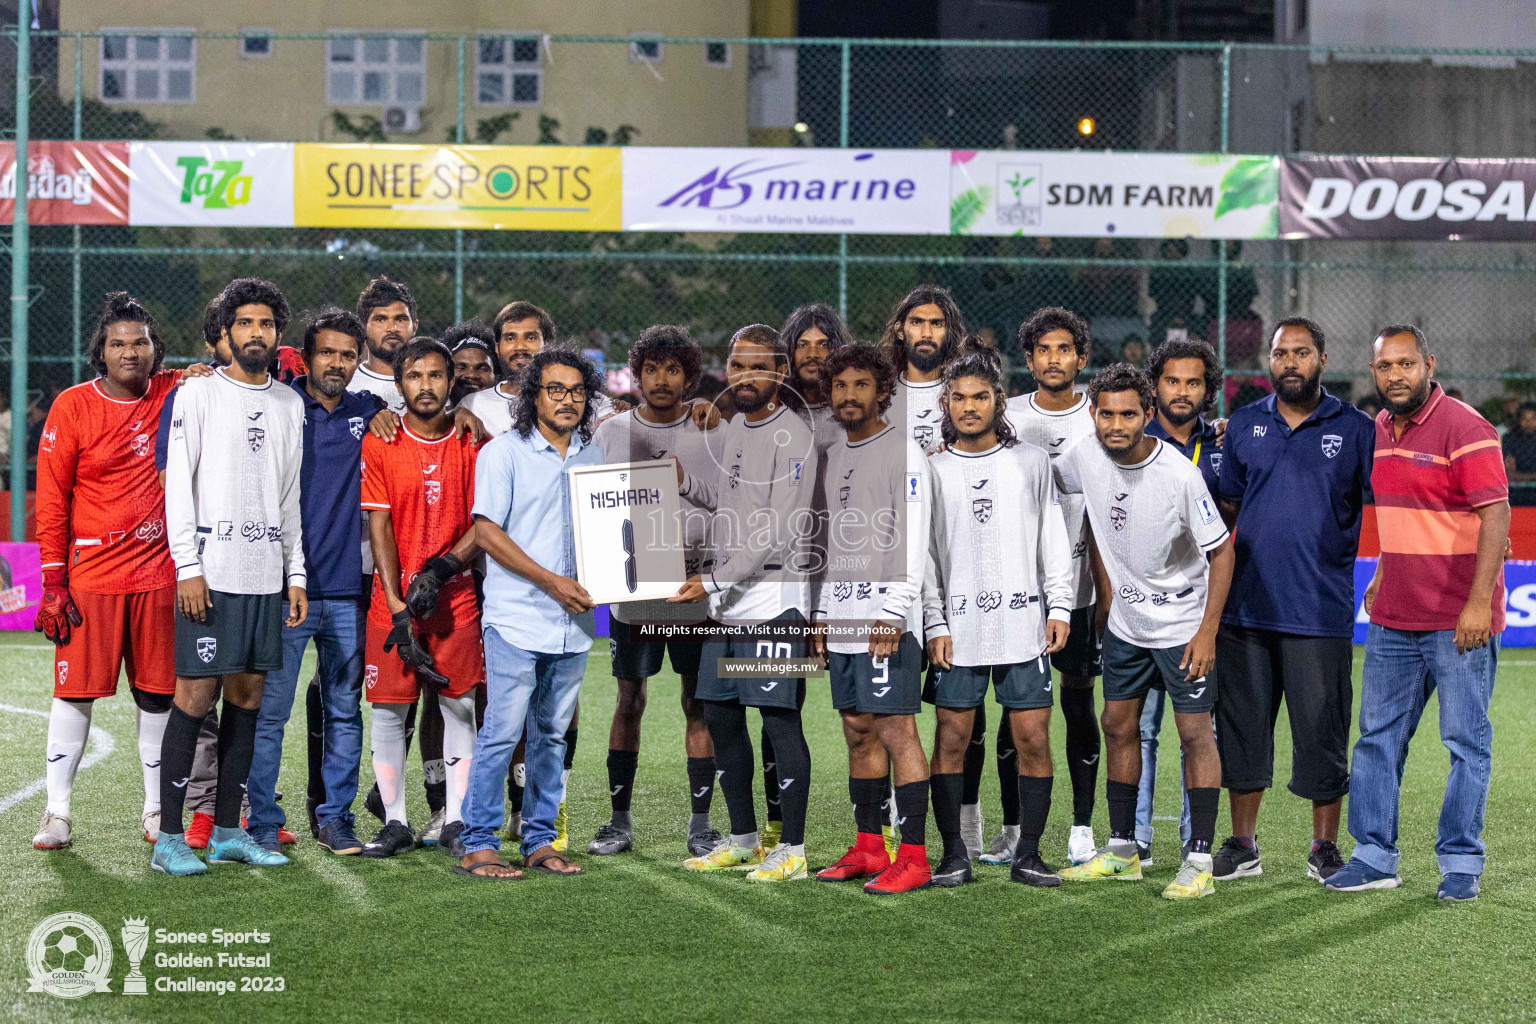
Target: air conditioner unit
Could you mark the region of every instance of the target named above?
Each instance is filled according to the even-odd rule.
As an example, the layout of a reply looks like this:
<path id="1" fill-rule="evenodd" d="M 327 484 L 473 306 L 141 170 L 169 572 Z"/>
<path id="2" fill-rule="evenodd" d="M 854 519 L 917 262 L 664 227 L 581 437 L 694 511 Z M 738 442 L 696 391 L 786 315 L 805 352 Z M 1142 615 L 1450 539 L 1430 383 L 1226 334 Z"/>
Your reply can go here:
<path id="1" fill-rule="evenodd" d="M 412 134 L 420 131 L 420 113 L 419 108 L 411 107 L 389 107 L 384 110 L 383 123 L 384 130 L 391 134 Z"/>

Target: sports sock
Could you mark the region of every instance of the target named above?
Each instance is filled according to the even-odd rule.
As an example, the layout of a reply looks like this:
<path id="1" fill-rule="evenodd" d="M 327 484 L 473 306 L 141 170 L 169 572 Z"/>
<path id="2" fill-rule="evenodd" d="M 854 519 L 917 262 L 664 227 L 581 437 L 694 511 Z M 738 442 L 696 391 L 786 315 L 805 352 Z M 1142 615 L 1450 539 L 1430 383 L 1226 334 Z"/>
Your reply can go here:
<path id="1" fill-rule="evenodd" d="M 929 802 L 929 781 L 923 780 L 896 786 L 895 798 L 901 843 L 907 845 L 923 846 L 926 842 L 925 829 Z"/>
<path id="2" fill-rule="evenodd" d="M 184 830 L 184 800 L 192 771 L 194 756 L 203 719 L 189 715 L 178 706 L 173 705 L 161 744 L 161 834 L 181 834 Z"/>
<path id="3" fill-rule="evenodd" d="M 161 751 L 164 735 L 169 719 L 169 711 L 158 713 L 147 712 L 142 709 L 136 709 L 137 725 L 137 741 L 141 764 L 144 789 L 144 800 L 143 813 L 147 814 L 159 809 L 161 801 L 160 779 L 161 767 Z"/>
<path id="4" fill-rule="evenodd" d="M 188 778 L 188 782 L 184 788 L 184 804 L 194 813 L 212 815 L 218 775 L 218 738 L 219 724 L 216 699 L 206 715 L 201 719 L 194 749 L 194 755 Z M 162 794 L 164 793 L 163 782 L 165 775 L 164 746 L 162 741 Z"/>
<path id="5" fill-rule="evenodd" d="M 708 819 L 715 782 L 716 763 L 714 757 L 696 758 L 690 756 L 687 760 L 687 773 L 691 803 L 691 811 L 695 820 L 702 815 L 705 829 L 708 827 Z M 698 822 L 694 820 L 689 827 L 693 831 L 699 831 L 692 826 Z"/>
<path id="6" fill-rule="evenodd" d="M 634 781 L 637 773 L 638 751 L 610 749 L 607 756 L 608 777 L 613 823 L 620 827 L 629 828 Z"/>
<path id="7" fill-rule="evenodd" d="M 1004 709 L 1000 717 L 996 740 L 996 764 L 999 780 L 1003 823 L 1005 827 L 1017 826 L 1019 822 L 1019 805 L 1017 752 L 1012 733 L 1009 710 Z"/>
<path id="8" fill-rule="evenodd" d="M 810 751 L 804 735 L 800 710 L 764 707 L 761 711 L 765 731 L 772 737 L 778 768 L 778 782 L 783 822 L 780 842 L 795 846 L 803 844 L 808 803 L 811 765 Z"/>
<path id="9" fill-rule="evenodd" d="M 446 771 L 444 822 L 463 821 L 463 802 L 466 797 L 471 773 L 476 734 L 474 722 L 474 697 L 472 692 L 457 698 L 440 695 L 438 702 L 443 718 L 444 767 Z"/>
<path id="10" fill-rule="evenodd" d="M 417 720 L 418 743 L 423 770 L 423 782 L 429 809 L 434 815 L 441 810 L 445 810 L 446 800 L 446 769 L 443 763 L 443 717 L 439 709 L 439 692 L 427 690 L 423 692 Z"/>
<path id="11" fill-rule="evenodd" d="M 886 793 L 886 777 L 872 778 L 849 777 L 849 792 L 853 807 L 856 830 L 860 833 L 881 834 L 883 821 L 882 809 Z"/>
<path id="12" fill-rule="evenodd" d="M 755 849 L 760 843 L 759 833 L 755 830 L 749 833 L 738 834 L 733 832 L 729 838 L 731 845 L 748 849 Z"/>
<path id="13" fill-rule="evenodd" d="M 1101 736 L 1095 713 L 1095 698 L 1092 688 L 1074 689 L 1062 689 L 1060 695 L 1061 708 L 1066 727 L 1066 754 L 1073 795 L 1073 826 L 1091 826 L 1101 748 Z"/>
<path id="14" fill-rule="evenodd" d="M 220 723 L 218 787 L 215 796 L 214 824 L 219 828 L 240 828 L 241 809 L 254 748 L 258 711 L 237 706 L 226 701 Z"/>
<path id="15" fill-rule="evenodd" d="M 1214 838 L 1215 824 L 1218 812 L 1220 790 L 1215 787 L 1191 788 L 1187 791 L 1190 805 L 1191 852 L 1209 854 Z"/>
<path id="16" fill-rule="evenodd" d="M 947 859 L 954 855 L 968 860 L 968 853 L 962 840 L 960 828 L 960 810 L 963 781 L 962 773 L 940 773 L 931 775 L 930 784 L 934 819 L 943 843 L 943 856 Z"/>
<path id="17" fill-rule="evenodd" d="M 1015 849 L 1015 860 L 1039 852 L 1039 841 L 1044 832 L 1049 813 L 1054 780 L 1052 776 L 1040 777 L 1021 775 L 1017 777 L 1015 789 L 1018 799 L 1020 812 L 1019 835 Z"/>
<path id="18" fill-rule="evenodd" d="M 579 731 L 577 725 L 573 724 L 565 731 L 565 752 L 563 760 L 563 769 L 567 776 L 573 767 Z"/>
<path id="19" fill-rule="evenodd" d="M 703 701 L 704 713 L 715 751 L 715 758 L 720 770 L 719 785 L 727 803 L 732 837 L 757 834 L 757 826 L 752 788 L 754 771 L 750 735 L 747 730 L 745 708 L 735 701 Z"/>
<path id="20" fill-rule="evenodd" d="M 87 742 L 94 701 L 75 701 L 53 698 L 48 725 L 46 759 L 47 810 L 51 813 L 67 817 L 70 813 L 72 786 Z"/>
<path id="21" fill-rule="evenodd" d="M 1138 788 L 1137 784 L 1107 779 L 1107 798 L 1112 840 L 1135 843 L 1135 811 L 1138 795 Z"/>
<path id="22" fill-rule="evenodd" d="M 381 800 L 384 805 L 386 822 L 395 821 L 407 824 L 403 784 L 403 775 L 407 753 L 406 725 L 412 705 L 376 703 L 372 707 L 371 745 L 373 765 Z"/>
<path id="23" fill-rule="evenodd" d="M 307 797 L 318 802 L 324 802 L 325 791 L 322 767 L 324 747 L 324 713 L 317 676 L 306 689 L 305 704 L 307 735 Z"/>
<path id="24" fill-rule="evenodd" d="M 974 805 L 979 803 L 979 793 L 985 762 L 986 717 L 984 707 L 976 707 L 973 717 L 973 733 L 965 752 L 963 764 L 963 786 L 961 800 L 962 805 Z"/>
<path id="25" fill-rule="evenodd" d="M 772 740 L 764 723 L 760 736 L 762 765 L 765 789 L 766 821 L 782 821 L 782 815 L 777 766 Z"/>

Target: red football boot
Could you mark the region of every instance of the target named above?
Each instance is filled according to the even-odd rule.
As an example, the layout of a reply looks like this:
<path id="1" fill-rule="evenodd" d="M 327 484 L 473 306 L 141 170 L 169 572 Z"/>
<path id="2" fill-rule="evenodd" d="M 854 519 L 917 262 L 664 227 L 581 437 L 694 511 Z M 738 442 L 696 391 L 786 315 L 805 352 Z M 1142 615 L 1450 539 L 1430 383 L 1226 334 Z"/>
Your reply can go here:
<path id="1" fill-rule="evenodd" d="M 213 825 L 213 815 L 201 812 L 194 812 L 190 825 L 185 831 L 185 839 L 189 847 L 196 849 L 206 849 Z"/>
<path id="2" fill-rule="evenodd" d="M 925 846 L 910 844 L 901 844 L 895 861 L 891 867 L 863 886 L 864 891 L 875 894 L 890 894 L 907 892 L 929 887 L 932 879 Z"/>
<path id="3" fill-rule="evenodd" d="M 830 882 L 848 881 L 877 875 L 890 867 L 890 860 L 886 853 L 882 835 L 859 832 L 857 836 L 855 845 L 849 848 L 846 854 L 832 865 L 818 872 L 815 876 L 820 880 Z"/>

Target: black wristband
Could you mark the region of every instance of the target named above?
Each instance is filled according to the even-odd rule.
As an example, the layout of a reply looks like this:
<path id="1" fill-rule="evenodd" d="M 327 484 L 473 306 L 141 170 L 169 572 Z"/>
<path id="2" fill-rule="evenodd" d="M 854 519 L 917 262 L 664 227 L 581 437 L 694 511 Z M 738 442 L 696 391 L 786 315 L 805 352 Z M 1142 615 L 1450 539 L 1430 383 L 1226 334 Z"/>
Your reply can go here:
<path id="1" fill-rule="evenodd" d="M 440 580 L 445 581 L 461 572 L 464 567 L 462 561 L 449 551 L 443 555 L 432 558 L 423 566 L 424 570 L 431 570 Z"/>

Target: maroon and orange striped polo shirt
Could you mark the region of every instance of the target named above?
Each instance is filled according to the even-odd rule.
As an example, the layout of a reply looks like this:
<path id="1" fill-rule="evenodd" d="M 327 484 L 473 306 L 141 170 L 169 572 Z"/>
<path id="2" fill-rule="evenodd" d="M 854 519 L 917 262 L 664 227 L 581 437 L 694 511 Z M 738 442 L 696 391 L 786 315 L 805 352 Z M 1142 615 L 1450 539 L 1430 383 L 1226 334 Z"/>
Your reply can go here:
<path id="1" fill-rule="evenodd" d="M 1473 583 L 1480 520 L 1474 510 L 1508 499 L 1508 484 L 1496 429 L 1468 404 L 1446 396 L 1438 383 L 1432 383 L 1429 398 L 1396 439 L 1389 410 L 1377 414 L 1374 464 L 1371 477 L 1381 544 L 1381 584 L 1372 607 L 1371 620 L 1378 625 L 1405 630 L 1454 630 Z M 1492 632 L 1504 630 L 1504 580 L 1501 566 L 1492 601 Z"/>

